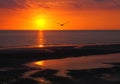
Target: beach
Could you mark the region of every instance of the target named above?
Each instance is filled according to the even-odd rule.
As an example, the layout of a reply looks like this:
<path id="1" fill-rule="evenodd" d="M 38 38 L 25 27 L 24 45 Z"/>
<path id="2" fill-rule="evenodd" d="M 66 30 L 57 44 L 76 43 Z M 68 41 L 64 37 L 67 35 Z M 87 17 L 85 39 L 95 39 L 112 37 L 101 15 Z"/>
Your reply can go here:
<path id="1" fill-rule="evenodd" d="M 120 0 L 0 0 L 0 84 L 120 84 Z"/>
<path id="2" fill-rule="evenodd" d="M 45 47 L 39 47 L 21 48 L 12 48 L 0 49 L 0 84 L 81 84 L 119 84 L 120 82 L 120 59 L 119 61 L 120 55 L 120 44 L 105 44 L 103 45 L 95 45 L 77 46 L 63 46 Z M 27 63 L 30 63 L 42 60 L 48 60 L 61 59 L 73 57 L 75 58 L 82 57 L 91 57 L 95 55 L 100 57 L 100 56 L 104 55 L 104 56 L 108 55 L 108 56 L 112 54 L 117 54 L 117 58 L 114 60 L 118 59 L 118 61 L 117 62 L 111 61 L 108 63 L 104 63 L 102 64 L 107 64 L 110 66 L 108 67 L 102 67 L 83 69 L 68 69 L 66 74 L 69 76 L 55 75 L 60 72 L 59 71 L 58 69 L 50 68 L 46 68 L 42 69 L 42 68 L 26 66 Z"/>

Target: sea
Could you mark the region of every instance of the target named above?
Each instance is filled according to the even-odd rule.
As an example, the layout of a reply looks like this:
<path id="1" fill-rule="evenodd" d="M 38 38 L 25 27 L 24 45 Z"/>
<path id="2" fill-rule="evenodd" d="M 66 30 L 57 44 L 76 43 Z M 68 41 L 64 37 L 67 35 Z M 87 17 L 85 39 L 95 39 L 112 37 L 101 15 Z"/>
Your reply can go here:
<path id="1" fill-rule="evenodd" d="M 65 30 L 57 31 L 24 31 L 18 30 L 20 31 L 15 31 L 1 30 L 0 33 L 0 48 L 5 48 L 22 47 L 40 47 L 57 46 L 61 46 L 78 45 L 88 45 L 105 44 L 119 44 L 120 42 L 120 31 L 118 30 L 114 31 L 110 30 L 112 31 L 107 31 L 103 30 L 105 31 L 99 30 L 101 31 L 89 31 L 77 30 L 71 31 L 73 30 L 66 31 L 68 30 L 64 31 Z"/>

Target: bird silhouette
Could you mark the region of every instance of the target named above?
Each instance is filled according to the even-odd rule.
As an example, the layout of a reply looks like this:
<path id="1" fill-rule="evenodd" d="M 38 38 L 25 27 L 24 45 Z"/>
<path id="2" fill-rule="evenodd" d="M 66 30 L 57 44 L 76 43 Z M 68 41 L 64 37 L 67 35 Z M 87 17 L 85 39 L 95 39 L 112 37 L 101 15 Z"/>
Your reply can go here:
<path id="1" fill-rule="evenodd" d="M 61 26 L 63 26 L 68 23 L 70 22 L 66 22 L 64 23 L 56 23 L 59 24 Z"/>

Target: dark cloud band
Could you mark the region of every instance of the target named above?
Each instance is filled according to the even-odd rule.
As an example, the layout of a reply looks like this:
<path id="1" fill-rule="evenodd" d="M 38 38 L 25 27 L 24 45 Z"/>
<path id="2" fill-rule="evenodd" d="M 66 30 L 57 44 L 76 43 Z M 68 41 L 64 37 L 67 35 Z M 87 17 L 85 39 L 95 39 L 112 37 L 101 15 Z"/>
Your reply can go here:
<path id="1" fill-rule="evenodd" d="M 19 1 L 20 0 L 16 1 L 18 0 L 0 0 L 0 8 L 5 8 L 9 9 L 16 8 L 25 8 L 26 7 L 25 0 L 21 0 L 20 4 Z"/>
<path id="2" fill-rule="evenodd" d="M 120 0 L 0 0 L 0 8 L 10 8 L 8 9 L 17 8 L 25 8 L 29 7 L 34 6 L 36 5 L 37 7 L 44 8 L 58 8 L 56 7 L 63 9 L 61 8 L 65 9 L 63 8 L 74 9 L 120 9 Z"/>

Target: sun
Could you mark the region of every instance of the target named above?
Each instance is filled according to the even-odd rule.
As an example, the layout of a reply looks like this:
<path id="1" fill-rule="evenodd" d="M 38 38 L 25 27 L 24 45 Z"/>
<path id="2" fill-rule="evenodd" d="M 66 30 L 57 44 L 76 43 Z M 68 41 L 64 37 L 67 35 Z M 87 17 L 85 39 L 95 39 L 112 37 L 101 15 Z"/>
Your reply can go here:
<path id="1" fill-rule="evenodd" d="M 35 21 L 36 26 L 39 27 L 44 27 L 45 25 L 45 21 L 46 23 L 45 19 L 41 18 L 39 19 L 38 17 Z"/>
<path id="2" fill-rule="evenodd" d="M 35 16 L 33 20 L 34 27 L 38 29 L 39 30 L 44 30 L 46 27 L 47 21 L 45 17 L 43 16 Z"/>

